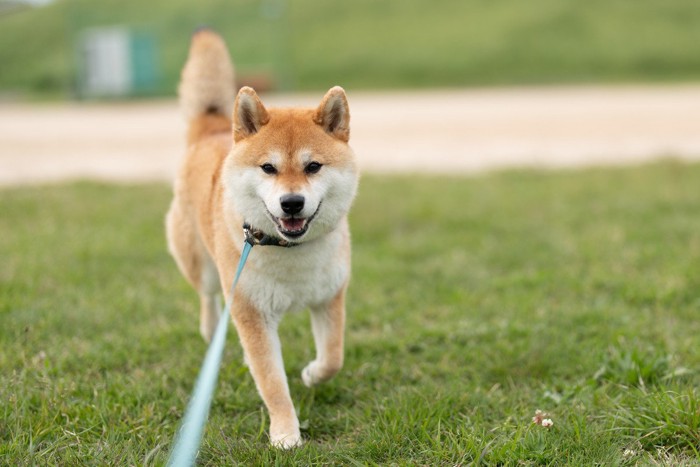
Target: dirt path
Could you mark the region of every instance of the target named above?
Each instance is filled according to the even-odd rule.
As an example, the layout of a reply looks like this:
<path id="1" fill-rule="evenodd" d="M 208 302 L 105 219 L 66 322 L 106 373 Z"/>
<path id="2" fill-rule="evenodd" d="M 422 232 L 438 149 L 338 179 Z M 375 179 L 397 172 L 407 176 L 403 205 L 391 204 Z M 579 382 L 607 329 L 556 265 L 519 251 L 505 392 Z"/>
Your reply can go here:
<path id="1" fill-rule="evenodd" d="M 662 86 L 520 88 L 384 93 L 349 93 L 352 118 L 352 144 L 364 171 L 389 171 L 472 172 L 516 166 L 568 167 L 635 163 L 665 156 L 700 161 L 700 85 Z M 124 181 L 167 180 L 171 178 L 184 151 L 183 124 L 175 100 L 121 104 L 66 104 L 54 105 L 0 104 L 0 185 L 82 178 L 93 178 Z M 279 95 L 262 97 L 266 104 L 273 106 L 305 105 L 316 106 L 319 95 Z"/>

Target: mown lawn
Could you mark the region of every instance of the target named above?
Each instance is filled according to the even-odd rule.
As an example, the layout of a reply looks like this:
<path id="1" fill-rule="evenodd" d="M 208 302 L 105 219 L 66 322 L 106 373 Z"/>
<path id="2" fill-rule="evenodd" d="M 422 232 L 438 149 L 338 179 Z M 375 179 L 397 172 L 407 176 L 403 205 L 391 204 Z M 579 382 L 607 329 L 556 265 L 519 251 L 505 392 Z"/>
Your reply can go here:
<path id="1" fill-rule="evenodd" d="M 695 465 L 700 456 L 700 166 L 667 162 L 636 168 L 554 172 L 512 171 L 474 177 L 365 176 L 352 215 L 354 275 L 349 297 L 346 366 L 336 379 L 312 391 L 303 387 L 298 374 L 312 354 L 308 317 L 305 312 L 287 317 L 281 328 L 287 369 L 307 444 L 289 453 L 268 448 L 267 419 L 233 333 L 229 335 L 223 368 L 199 460 L 204 465 L 318 464 L 485 465 Z M 198 333 L 196 297 L 183 280 L 165 250 L 162 219 L 170 197 L 165 185 L 74 184 L 0 190 L 0 458 L 5 465 L 124 465 L 163 464 L 206 348 Z M 555 425 L 548 429 L 531 423 L 537 408 L 547 412 Z"/>
<path id="2" fill-rule="evenodd" d="M 83 32 L 91 27 L 124 26 L 152 36 L 157 43 L 156 63 L 162 79 L 154 92 L 173 96 L 187 52 L 190 33 L 198 26 L 209 25 L 220 31 L 227 40 L 240 77 L 265 74 L 280 89 L 324 90 L 337 83 L 349 89 L 385 89 L 444 86 L 651 81 L 697 81 L 700 77 L 700 27 L 700 4 L 695 0 L 590 0 L 583 2 L 555 0 L 503 0 L 496 2 L 477 0 L 255 0 L 150 0 L 60 0 L 45 7 L 0 16 L 0 88 L 38 95 L 71 95 L 75 87 L 79 54 L 75 48 Z"/>

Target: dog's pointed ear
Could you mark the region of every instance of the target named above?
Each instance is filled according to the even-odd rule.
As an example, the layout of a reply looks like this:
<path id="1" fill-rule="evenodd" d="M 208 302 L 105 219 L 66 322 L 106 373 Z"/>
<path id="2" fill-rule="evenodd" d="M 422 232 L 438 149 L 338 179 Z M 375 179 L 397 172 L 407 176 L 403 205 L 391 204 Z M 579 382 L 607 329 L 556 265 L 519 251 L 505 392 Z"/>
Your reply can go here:
<path id="1" fill-rule="evenodd" d="M 336 138 L 345 142 L 349 141 L 350 128 L 349 130 L 350 115 L 348 103 L 345 92 L 342 87 L 336 86 L 328 91 L 315 111 L 313 119 L 315 123 L 321 126 L 328 133 Z"/>
<path id="2" fill-rule="evenodd" d="M 255 91 L 249 87 L 244 87 L 239 90 L 234 103 L 233 118 L 233 131 L 234 141 L 238 141 L 259 132 L 260 128 L 269 122 L 269 115 Z"/>

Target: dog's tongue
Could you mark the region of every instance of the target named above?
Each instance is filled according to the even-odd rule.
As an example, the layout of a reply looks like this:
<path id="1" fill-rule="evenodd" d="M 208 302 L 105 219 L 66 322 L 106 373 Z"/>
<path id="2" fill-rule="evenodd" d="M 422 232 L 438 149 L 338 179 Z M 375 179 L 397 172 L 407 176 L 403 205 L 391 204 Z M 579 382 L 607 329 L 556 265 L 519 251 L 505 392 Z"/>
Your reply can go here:
<path id="1" fill-rule="evenodd" d="M 289 218 L 291 219 L 280 219 L 281 223 L 285 230 L 292 232 L 299 231 L 303 229 L 306 221 L 305 219 Z"/>

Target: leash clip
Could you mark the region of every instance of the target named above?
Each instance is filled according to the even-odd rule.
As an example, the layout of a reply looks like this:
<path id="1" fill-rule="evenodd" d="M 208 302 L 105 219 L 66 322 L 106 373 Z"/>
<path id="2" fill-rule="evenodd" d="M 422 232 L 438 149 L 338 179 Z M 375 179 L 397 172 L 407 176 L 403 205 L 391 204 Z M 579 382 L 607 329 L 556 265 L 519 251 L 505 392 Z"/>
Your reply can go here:
<path id="1" fill-rule="evenodd" d="M 252 246 L 258 245 L 260 240 L 255 237 L 251 229 L 251 227 L 248 223 L 244 223 L 243 226 L 245 241 L 246 242 Z"/>
<path id="2" fill-rule="evenodd" d="M 247 222 L 243 224 L 243 229 L 246 242 L 252 246 L 260 245 L 264 246 L 269 245 L 285 247 L 291 247 L 297 245 L 286 240 L 266 235 L 265 233 L 260 230 L 254 230 Z"/>

